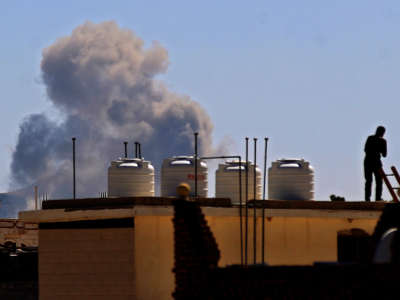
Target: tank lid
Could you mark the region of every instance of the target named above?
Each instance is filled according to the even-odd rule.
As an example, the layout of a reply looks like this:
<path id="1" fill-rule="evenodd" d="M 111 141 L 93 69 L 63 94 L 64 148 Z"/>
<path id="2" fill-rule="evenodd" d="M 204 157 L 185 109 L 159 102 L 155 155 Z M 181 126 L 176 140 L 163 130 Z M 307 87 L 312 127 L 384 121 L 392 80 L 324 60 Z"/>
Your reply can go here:
<path id="1" fill-rule="evenodd" d="M 193 162 L 189 160 L 179 159 L 181 160 L 177 160 L 171 161 L 171 163 L 169 164 L 174 165 L 191 165 L 192 163 Z"/>
<path id="2" fill-rule="evenodd" d="M 245 165 L 241 165 L 239 168 L 239 165 L 230 165 L 232 166 L 228 166 L 224 169 L 227 171 L 238 171 L 239 169 L 244 170 L 245 170 Z"/>
<path id="3" fill-rule="evenodd" d="M 137 167 L 135 168 L 139 167 L 139 164 L 135 162 L 127 162 L 125 163 L 126 162 L 119 164 L 118 167 Z"/>
<path id="4" fill-rule="evenodd" d="M 146 163 L 150 164 L 150 162 L 149 161 L 145 161 L 144 158 L 120 158 L 116 160 L 111 162 L 113 164 L 117 164 L 118 167 L 139 167 L 143 164 L 147 164 Z"/>
<path id="5" fill-rule="evenodd" d="M 144 158 L 119 158 L 119 161 L 126 162 L 140 162 L 144 160 Z"/>
<path id="6" fill-rule="evenodd" d="M 234 160 L 230 161 L 226 161 L 225 164 L 232 165 L 239 165 L 239 160 Z M 246 160 L 242 160 L 241 163 L 243 165 L 247 164 L 246 163 Z M 252 161 L 248 160 L 248 163 L 251 164 L 252 164 Z"/>
<path id="7" fill-rule="evenodd" d="M 280 162 L 304 162 L 304 159 L 300 158 L 302 159 L 298 158 L 284 158 L 277 160 Z"/>

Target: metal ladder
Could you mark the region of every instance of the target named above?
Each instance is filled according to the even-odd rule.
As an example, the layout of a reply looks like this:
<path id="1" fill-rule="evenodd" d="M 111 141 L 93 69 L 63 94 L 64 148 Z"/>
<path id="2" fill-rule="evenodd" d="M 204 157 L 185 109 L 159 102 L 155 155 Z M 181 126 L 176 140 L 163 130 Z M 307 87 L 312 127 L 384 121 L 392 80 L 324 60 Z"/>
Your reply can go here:
<path id="1" fill-rule="evenodd" d="M 396 193 L 395 190 L 400 190 L 400 176 L 397 170 L 394 166 L 391 167 L 392 173 L 393 174 L 385 174 L 383 168 L 380 169 L 380 174 L 388 189 L 392 197 L 394 202 L 399 202 L 399 197 Z M 388 178 L 388 176 L 394 176 L 397 181 L 399 185 L 398 187 L 393 187 L 391 183 Z"/>

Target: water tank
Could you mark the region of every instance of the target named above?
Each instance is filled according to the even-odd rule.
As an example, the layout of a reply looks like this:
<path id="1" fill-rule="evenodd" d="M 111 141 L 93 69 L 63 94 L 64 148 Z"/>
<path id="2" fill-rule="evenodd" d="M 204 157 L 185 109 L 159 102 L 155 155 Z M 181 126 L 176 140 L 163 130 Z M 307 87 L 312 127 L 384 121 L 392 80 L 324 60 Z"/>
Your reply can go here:
<path id="1" fill-rule="evenodd" d="M 175 156 L 175 157 L 164 159 L 161 171 L 161 196 L 176 196 L 176 188 L 180 183 L 185 182 L 189 184 L 191 189 L 190 197 L 195 195 L 195 173 L 194 156 Z M 207 197 L 208 191 L 208 168 L 206 162 L 198 159 L 197 164 L 197 195 L 200 197 Z"/>
<path id="2" fill-rule="evenodd" d="M 219 165 L 217 170 L 215 178 L 216 182 L 216 187 L 215 196 L 223 198 L 230 198 L 233 204 L 240 204 L 239 177 L 239 173 L 240 167 L 238 161 L 230 161 Z M 248 182 L 248 199 L 250 200 L 254 199 L 254 165 L 249 161 Z M 242 180 L 242 203 L 245 204 L 246 194 L 246 162 L 242 162 L 241 165 L 242 174 L 241 172 Z M 261 191 L 262 187 L 261 182 L 261 173 L 260 169 L 256 166 L 256 199 L 261 199 Z"/>
<path id="3" fill-rule="evenodd" d="M 154 196 L 154 168 L 149 161 L 146 161 L 141 158 L 120 158 L 119 160 L 113 161 L 108 169 L 108 197 L 143 196 Z"/>
<path id="4" fill-rule="evenodd" d="M 314 197 L 314 171 L 311 165 L 303 159 L 283 159 L 272 162 L 272 165 L 268 171 L 268 198 L 272 200 L 312 200 Z"/>

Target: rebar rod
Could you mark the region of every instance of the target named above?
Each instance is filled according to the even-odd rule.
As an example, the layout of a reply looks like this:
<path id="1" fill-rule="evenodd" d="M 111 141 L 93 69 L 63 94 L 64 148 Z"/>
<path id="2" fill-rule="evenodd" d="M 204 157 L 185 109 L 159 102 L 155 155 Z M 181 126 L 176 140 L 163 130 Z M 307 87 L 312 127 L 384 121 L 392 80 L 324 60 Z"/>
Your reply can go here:
<path id="1" fill-rule="evenodd" d="M 263 185 L 262 214 L 262 242 L 261 249 L 262 256 L 261 260 L 263 265 L 265 262 L 265 201 L 266 181 L 266 176 L 267 156 L 267 151 L 268 137 L 264 138 L 265 145 L 264 152 L 264 164 Z"/>
<path id="2" fill-rule="evenodd" d="M 240 242 L 241 260 L 241 264 L 243 267 L 243 230 L 242 211 L 242 179 L 241 172 L 242 174 L 241 162 L 241 158 L 239 155 L 239 206 L 240 224 Z"/>
<path id="3" fill-rule="evenodd" d="M 249 138 L 247 137 L 245 138 L 246 144 L 246 160 L 245 179 L 245 226 L 245 266 L 247 266 L 248 262 L 248 163 L 249 165 L 248 158 L 248 142 Z"/>
<path id="4" fill-rule="evenodd" d="M 257 167 L 256 169 L 257 153 L 257 138 L 254 138 L 254 159 L 253 180 L 253 263 L 256 264 L 257 258 L 257 238 L 256 231 L 257 233 L 256 227 L 257 223 L 256 214 L 256 186 L 257 182 L 256 177 L 256 173 Z"/>
<path id="5" fill-rule="evenodd" d="M 75 158 L 75 144 L 76 138 L 74 137 L 72 137 L 73 149 L 73 198 L 75 201 L 76 197 L 76 175 Z"/>
<path id="6" fill-rule="evenodd" d="M 198 176 L 197 172 L 198 172 L 197 164 L 198 150 L 198 132 L 196 132 L 194 133 L 195 143 L 195 153 L 194 157 L 195 171 L 195 195 L 196 198 L 198 194 L 197 192 Z"/>

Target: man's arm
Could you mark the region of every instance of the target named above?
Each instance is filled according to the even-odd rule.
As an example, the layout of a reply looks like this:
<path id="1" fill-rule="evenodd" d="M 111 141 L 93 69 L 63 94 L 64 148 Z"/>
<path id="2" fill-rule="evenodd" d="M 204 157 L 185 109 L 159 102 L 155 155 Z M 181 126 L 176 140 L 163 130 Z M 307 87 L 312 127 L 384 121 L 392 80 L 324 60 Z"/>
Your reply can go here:
<path id="1" fill-rule="evenodd" d="M 364 151 L 366 154 L 368 149 L 369 150 L 370 137 L 368 137 L 365 143 L 364 150 Z"/>
<path id="2" fill-rule="evenodd" d="M 382 150 L 381 152 L 383 157 L 386 157 L 387 155 L 387 143 L 385 139 L 381 139 L 383 140 L 382 146 Z"/>

